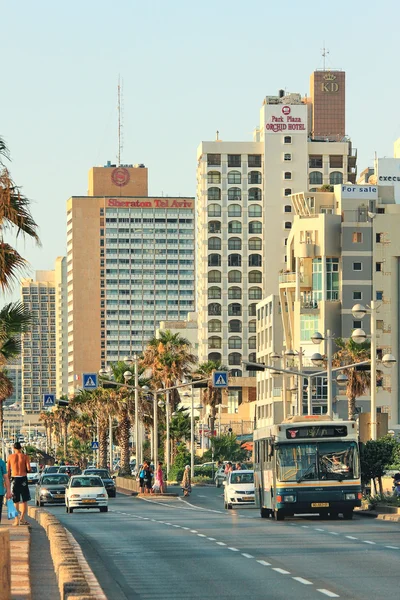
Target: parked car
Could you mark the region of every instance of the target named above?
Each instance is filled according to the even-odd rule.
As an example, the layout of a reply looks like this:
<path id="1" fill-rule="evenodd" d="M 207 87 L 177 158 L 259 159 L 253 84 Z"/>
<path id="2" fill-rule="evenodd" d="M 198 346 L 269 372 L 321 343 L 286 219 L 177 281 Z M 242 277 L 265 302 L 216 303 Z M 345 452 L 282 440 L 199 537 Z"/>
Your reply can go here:
<path id="1" fill-rule="evenodd" d="M 35 488 L 35 500 L 36 506 L 43 506 L 46 504 L 65 504 L 65 490 L 69 482 L 69 478 L 67 474 L 52 473 L 50 474 L 43 474 Z"/>
<path id="2" fill-rule="evenodd" d="M 64 465 L 59 467 L 58 472 L 61 473 L 68 474 L 71 476 L 75 475 L 79 475 L 83 472 L 82 471 L 79 466 L 71 465 Z"/>
<path id="3" fill-rule="evenodd" d="M 46 465 L 43 470 L 41 475 L 45 474 L 58 473 L 59 469 L 59 466 L 53 465 Z"/>
<path id="4" fill-rule="evenodd" d="M 39 479 L 39 467 L 38 463 L 32 463 L 34 462 L 30 463 L 30 467 L 31 471 L 27 474 L 28 484 L 34 484 L 38 483 Z"/>
<path id="5" fill-rule="evenodd" d="M 255 500 L 254 475 L 254 470 L 237 470 L 229 473 L 224 485 L 224 509 L 232 509 L 233 506 L 254 504 Z"/>
<path id="6" fill-rule="evenodd" d="M 221 487 L 221 486 L 226 479 L 225 470 L 225 464 L 218 468 L 215 474 L 214 479 L 217 488 Z"/>
<path id="7" fill-rule="evenodd" d="M 99 476 L 102 480 L 107 491 L 109 497 L 116 498 L 116 486 L 114 480 L 107 469 L 98 469 L 95 468 L 91 469 L 87 469 L 83 471 L 83 475 L 95 475 Z"/>
<path id="8" fill-rule="evenodd" d="M 108 495 L 101 478 L 93 475 L 77 475 L 70 478 L 65 496 L 66 504 L 66 512 L 71 513 L 76 509 L 82 509 L 99 508 L 100 512 L 108 512 Z"/>

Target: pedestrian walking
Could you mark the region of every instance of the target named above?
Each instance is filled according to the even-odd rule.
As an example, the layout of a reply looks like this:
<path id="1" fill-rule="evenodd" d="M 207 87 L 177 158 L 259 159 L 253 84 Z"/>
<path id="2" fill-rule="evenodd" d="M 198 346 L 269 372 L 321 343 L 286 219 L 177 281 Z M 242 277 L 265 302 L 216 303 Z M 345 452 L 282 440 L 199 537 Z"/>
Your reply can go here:
<path id="1" fill-rule="evenodd" d="M 1 523 L 1 519 L 3 503 L 4 496 L 6 496 L 7 501 L 12 498 L 10 483 L 9 477 L 7 471 L 6 463 L 0 458 L 0 525 Z"/>
<path id="2" fill-rule="evenodd" d="M 25 519 L 27 508 L 27 503 L 31 498 L 28 483 L 27 473 L 31 471 L 29 457 L 22 452 L 21 443 L 17 442 L 14 445 L 14 453 L 9 456 L 7 462 L 7 473 L 12 482 L 12 492 L 13 500 L 18 511 L 20 511 L 20 516 L 16 518 L 13 524 L 14 526 L 21 525 L 28 525 L 28 523 Z M 20 509 L 20 503 L 21 505 L 21 512 Z"/>
<path id="3" fill-rule="evenodd" d="M 153 487 L 153 491 L 156 492 L 163 493 L 164 491 L 164 480 L 162 467 L 162 463 L 158 461 L 158 464 L 155 475 L 155 482 Z"/>
<path id="4" fill-rule="evenodd" d="M 226 463 L 225 470 L 224 472 L 227 477 L 229 473 L 233 471 L 233 467 L 231 462 L 227 462 L 229 463 Z"/>
<path id="5" fill-rule="evenodd" d="M 152 483 L 152 478 L 153 472 L 149 463 L 145 461 L 143 466 L 144 474 L 143 482 L 144 484 L 144 492 L 145 494 L 149 494 L 151 493 Z"/>
<path id="6" fill-rule="evenodd" d="M 186 464 L 185 468 L 181 485 L 183 491 L 183 495 L 185 496 L 189 496 L 191 492 L 191 477 L 190 466 Z"/>

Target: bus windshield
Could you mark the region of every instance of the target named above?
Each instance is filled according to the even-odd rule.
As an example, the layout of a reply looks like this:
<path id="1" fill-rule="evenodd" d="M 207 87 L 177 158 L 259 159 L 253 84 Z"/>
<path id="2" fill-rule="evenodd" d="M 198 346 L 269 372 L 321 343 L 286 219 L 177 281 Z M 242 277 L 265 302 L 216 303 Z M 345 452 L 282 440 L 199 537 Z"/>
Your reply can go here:
<path id="1" fill-rule="evenodd" d="M 340 480 L 358 478 L 359 474 L 358 445 L 354 442 L 315 442 L 317 443 L 287 444 L 279 444 L 276 448 L 276 459 L 277 479 L 282 482 L 289 481 L 295 482 L 325 480 Z"/>

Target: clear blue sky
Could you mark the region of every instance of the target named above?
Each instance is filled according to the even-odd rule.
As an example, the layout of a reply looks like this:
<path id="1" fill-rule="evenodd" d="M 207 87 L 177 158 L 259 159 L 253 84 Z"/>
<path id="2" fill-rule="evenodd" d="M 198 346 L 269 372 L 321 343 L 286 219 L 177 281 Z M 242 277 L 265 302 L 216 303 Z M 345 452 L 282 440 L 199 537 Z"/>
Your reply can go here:
<path id="1" fill-rule="evenodd" d="M 325 43 L 330 51 L 326 66 L 347 71 L 347 130 L 359 152 L 358 171 L 371 164 L 375 150 L 379 156 L 392 156 L 392 142 L 400 136 L 398 54 L 399 3 L 395 0 L 381 0 L 379 4 L 357 0 L 338 0 L 334 3 L 292 0 L 281 2 L 229 0 L 121 0 L 116 3 L 99 0 L 71 0 L 67 2 L 19 0 L 15 2 L 1 1 L 0 51 L 2 58 L 2 91 L 0 97 L 0 135 L 4 136 L 12 152 L 12 174 L 24 193 L 33 200 L 33 215 L 39 224 L 43 248 L 37 249 L 29 242 L 19 248 L 34 269 L 53 269 L 55 256 L 66 254 L 65 206 L 68 196 L 86 194 L 88 168 L 117 158 L 117 81 L 120 73 L 124 83 L 124 139 L 123 162 L 144 162 L 149 168 L 150 194 L 196 195 L 196 149 L 200 141 L 214 139 L 216 129 L 224 140 L 252 140 L 252 129 L 257 125 L 263 97 L 279 90 L 308 93 L 310 72 L 322 66 L 321 49 Z"/>

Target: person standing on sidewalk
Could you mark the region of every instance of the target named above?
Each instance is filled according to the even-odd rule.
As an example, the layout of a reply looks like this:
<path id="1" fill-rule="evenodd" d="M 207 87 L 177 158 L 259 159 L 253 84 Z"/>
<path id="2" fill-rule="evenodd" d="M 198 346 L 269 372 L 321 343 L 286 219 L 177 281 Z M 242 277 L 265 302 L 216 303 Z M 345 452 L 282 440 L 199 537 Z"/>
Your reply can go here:
<path id="1" fill-rule="evenodd" d="M 3 503 L 4 495 L 5 495 L 7 500 L 12 497 L 9 477 L 7 473 L 6 463 L 0 457 L 0 525 L 1 523 L 1 519 Z"/>
<path id="2" fill-rule="evenodd" d="M 9 456 L 7 462 L 7 467 L 8 475 L 12 480 L 13 485 L 12 486 L 13 500 L 18 511 L 20 510 L 20 503 L 21 505 L 21 513 L 19 518 L 17 517 L 13 524 L 14 526 L 21 525 L 28 525 L 28 523 L 25 519 L 27 508 L 27 502 L 31 499 L 28 484 L 27 473 L 31 471 L 29 457 L 22 453 L 21 443 L 17 442 L 14 445 L 14 453 Z"/>

